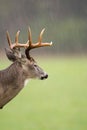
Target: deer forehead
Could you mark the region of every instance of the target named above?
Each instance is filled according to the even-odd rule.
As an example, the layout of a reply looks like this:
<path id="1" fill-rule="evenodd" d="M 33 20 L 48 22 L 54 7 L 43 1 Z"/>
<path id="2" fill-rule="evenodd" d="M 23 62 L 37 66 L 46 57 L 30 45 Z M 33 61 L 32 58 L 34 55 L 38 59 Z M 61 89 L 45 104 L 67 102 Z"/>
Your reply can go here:
<path id="1" fill-rule="evenodd" d="M 22 65 L 23 69 L 26 70 L 30 68 L 30 69 L 33 68 L 34 64 L 34 63 L 29 62 L 31 61 L 27 61 L 23 64 Z"/>

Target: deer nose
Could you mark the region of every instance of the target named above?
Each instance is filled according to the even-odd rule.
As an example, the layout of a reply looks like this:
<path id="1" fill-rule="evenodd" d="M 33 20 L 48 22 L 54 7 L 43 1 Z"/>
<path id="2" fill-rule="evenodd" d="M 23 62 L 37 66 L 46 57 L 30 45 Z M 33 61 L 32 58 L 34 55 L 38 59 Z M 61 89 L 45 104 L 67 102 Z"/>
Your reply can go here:
<path id="1" fill-rule="evenodd" d="M 47 79 L 48 78 L 48 74 L 47 74 L 43 76 L 41 76 L 41 80 Z"/>

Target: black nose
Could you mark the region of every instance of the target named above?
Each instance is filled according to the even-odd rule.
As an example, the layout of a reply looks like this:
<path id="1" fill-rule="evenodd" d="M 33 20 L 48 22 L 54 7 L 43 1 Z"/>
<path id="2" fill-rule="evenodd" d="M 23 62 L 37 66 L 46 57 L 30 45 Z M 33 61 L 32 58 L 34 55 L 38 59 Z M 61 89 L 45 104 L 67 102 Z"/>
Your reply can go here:
<path id="1" fill-rule="evenodd" d="M 46 79 L 48 78 L 48 74 L 47 74 L 43 76 L 41 76 L 41 80 Z"/>

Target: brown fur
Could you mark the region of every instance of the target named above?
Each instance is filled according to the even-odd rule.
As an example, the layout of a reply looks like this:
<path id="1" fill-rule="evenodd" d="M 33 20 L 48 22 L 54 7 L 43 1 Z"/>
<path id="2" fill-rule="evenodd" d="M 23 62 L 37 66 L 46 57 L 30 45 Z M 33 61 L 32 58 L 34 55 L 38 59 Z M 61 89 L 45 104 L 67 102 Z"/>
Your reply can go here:
<path id="1" fill-rule="evenodd" d="M 16 96 L 21 90 L 24 86 L 25 82 L 27 79 L 36 78 L 43 79 L 47 78 L 47 74 L 36 64 L 35 60 L 29 60 L 25 57 L 22 57 L 20 58 L 11 52 L 12 51 L 7 50 L 7 56 L 9 60 L 13 61 L 13 64 L 12 64 L 7 68 L 5 70 L 1 70 L 0 73 L 0 108 L 4 108 L 2 107 L 6 104 Z"/>

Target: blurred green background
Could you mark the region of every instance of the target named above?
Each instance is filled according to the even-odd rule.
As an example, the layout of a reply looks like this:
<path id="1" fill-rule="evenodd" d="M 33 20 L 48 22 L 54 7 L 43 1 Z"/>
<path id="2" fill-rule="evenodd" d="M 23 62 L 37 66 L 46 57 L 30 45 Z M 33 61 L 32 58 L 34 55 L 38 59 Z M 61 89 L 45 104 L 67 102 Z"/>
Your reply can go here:
<path id="1" fill-rule="evenodd" d="M 85 0 L 35 0 L 11 0 L 5 1 L 7 0 L 1 0 L 0 3 L 0 69 L 4 69 L 11 64 L 6 58 L 4 48 L 8 46 L 6 38 L 6 31 L 8 30 L 11 36 L 12 41 L 14 41 L 15 35 L 18 29 L 20 31 L 19 42 L 26 42 L 28 37 L 27 32 L 28 25 L 31 27 L 32 33 L 33 42 L 37 42 L 40 31 L 44 28 L 46 28 L 43 38 L 43 42 L 48 41 L 48 42 L 53 41 L 53 46 L 45 48 L 38 49 L 34 50 L 32 54 L 40 66 L 49 74 L 49 79 L 42 81 L 38 80 L 34 80 L 30 81 L 26 87 L 20 92 L 18 96 L 6 105 L 0 112 L 0 130 L 87 130 L 87 93 L 86 95 L 87 89 L 87 30 L 87 1 Z"/>
<path id="2" fill-rule="evenodd" d="M 46 50 L 47 53 L 47 51 L 54 54 L 59 53 L 84 53 L 82 52 L 86 53 L 87 49 L 87 2 L 86 0 L 39 0 L 15 0 L 11 0 L 5 1 L 7 0 L 1 0 L 0 3 L 0 48 L 3 48 L 4 45 L 7 46 L 6 33 L 7 29 L 11 35 L 13 42 L 16 31 L 19 30 L 21 31 L 20 37 L 20 41 L 22 42 L 26 42 L 27 40 L 27 30 L 28 26 L 30 26 L 32 30 L 33 40 L 33 42 L 36 42 L 38 38 L 38 36 L 42 28 L 46 28 L 46 29 L 43 40 L 46 41 L 50 42 L 52 40 L 54 44 L 55 45 L 51 48 Z M 45 48 L 42 50 L 45 51 Z"/>

